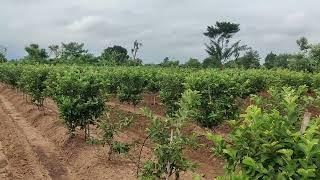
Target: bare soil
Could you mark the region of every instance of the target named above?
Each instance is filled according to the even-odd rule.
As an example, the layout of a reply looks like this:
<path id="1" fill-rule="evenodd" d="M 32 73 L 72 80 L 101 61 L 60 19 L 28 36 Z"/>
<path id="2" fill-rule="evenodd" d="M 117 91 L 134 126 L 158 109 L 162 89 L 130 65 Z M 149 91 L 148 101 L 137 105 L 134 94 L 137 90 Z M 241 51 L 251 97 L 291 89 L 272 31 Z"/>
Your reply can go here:
<path id="1" fill-rule="evenodd" d="M 99 145 L 90 145 L 84 141 L 84 135 L 82 131 L 77 131 L 76 136 L 72 138 L 69 137 L 67 130 L 59 118 L 57 108 L 52 100 L 46 100 L 45 107 L 45 111 L 41 111 L 35 106 L 25 101 L 22 93 L 0 84 L 0 179 L 89 179 L 136 179 L 136 164 L 134 163 L 141 145 L 146 136 L 145 130 L 148 126 L 148 120 L 141 113 L 139 108 L 113 101 L 109 103 L 111 116 L 115 118 L 120 114 L 134 118 L 134 122 L 132 126 L 123 133 L 119 134 L 119 139 L 129 142 L 136 141 L 137 145 L 129 156 L 115 156 L 109 162 L 107 159 L 107 147 L 103 147 Z M 223 174 L 223 160 L 213 156 L 210 150 L 212 146 L 202 135 L 208 130 L 204 129 L 194 124 L 190 123 L 184 131 L 195 132 L 200 135 L 200 141 L 203 145 L 198 150 L 188 149 L 185 153 L 189 159 L 197 163 L 200 167 L 195 171 L 206 179 L 214 179 L 215 177 Z M 143 149 L 142 158 L 144 160 L 152 158 L 151 143 L 147 142 L 147 146 Z M 164 114 L 164 110 L 157 99 L 157 103 L 153 105 L 153 109 L 161 109 L 155 112 L 160 116 Z M 139 107 L 151 104 L 153 104 L 153 96 L 151 95 L 139 105 Z M 91 130 L 93 136 L 99 136 L 101 132 L 92 125 Z M 192 179 L 192 172 L 182 174 L 181 179 Z M 218 133 L 226 133 L 223 126 Z"/>

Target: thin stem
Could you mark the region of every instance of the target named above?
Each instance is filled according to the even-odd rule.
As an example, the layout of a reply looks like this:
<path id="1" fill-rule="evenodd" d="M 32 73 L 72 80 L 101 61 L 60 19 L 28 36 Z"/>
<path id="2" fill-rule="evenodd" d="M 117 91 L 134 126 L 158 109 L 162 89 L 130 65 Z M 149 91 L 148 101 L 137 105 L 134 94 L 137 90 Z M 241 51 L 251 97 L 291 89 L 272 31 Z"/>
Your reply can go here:
<path id="1" fill-rule="evenodd" d="M 138 177 L 140 169 L 140 165 L 142 152 L 143 148 L 145 145 L 147 141 L 150 137 L 152 135 L 149 134 L 144 140 L 139 152 L 138 160 L 137 167 L 136 176 Z"/>
<path id="2" fill-rule="evenodd" d="M 166 176 L 166 180 L 170 180 L 169 179 L 170 176 L 172 171 L 171 168 L 171 163 L 169 160 L 167 163 L 166 169 L 167 171 Z M 173 129 L 171 129 L 170 141 L 170 145 L 172 143 L 173 139 Z"/>

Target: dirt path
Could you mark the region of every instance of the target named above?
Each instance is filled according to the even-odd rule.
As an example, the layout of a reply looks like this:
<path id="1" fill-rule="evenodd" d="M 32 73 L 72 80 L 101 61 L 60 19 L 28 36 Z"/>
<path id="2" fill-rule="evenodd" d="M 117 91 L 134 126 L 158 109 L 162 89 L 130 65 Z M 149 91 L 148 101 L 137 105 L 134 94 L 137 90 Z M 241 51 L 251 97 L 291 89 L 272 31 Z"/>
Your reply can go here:
<path id="1" fill-rule="evenodd" d="M 1 129 L 1 141 L 5 142 L 4 151 L 9 155 L 9 164 L 12 164 L 13 179 L 21 178 L 26 179 L 26 178 L 35 179 L 75 179 L 70 173 L 69 169 L 61 161 L 57 152 L 53 144 L 51 143 L 40 134 L 37 129 L 28 124 L 26 120 L 4 96 L 0 94 L 0 101 L 1 107 L 0 112 L 2 124 Z"/>
<path id="2" fill-rule="evenodd" d="M 0 179 L 9 179 L 10 174 L 11 175 L 8 169 L 9 169 L 8 161 L 6 156 L 5 155 L 3 151 L 3 148 L 0 140 Z"/>

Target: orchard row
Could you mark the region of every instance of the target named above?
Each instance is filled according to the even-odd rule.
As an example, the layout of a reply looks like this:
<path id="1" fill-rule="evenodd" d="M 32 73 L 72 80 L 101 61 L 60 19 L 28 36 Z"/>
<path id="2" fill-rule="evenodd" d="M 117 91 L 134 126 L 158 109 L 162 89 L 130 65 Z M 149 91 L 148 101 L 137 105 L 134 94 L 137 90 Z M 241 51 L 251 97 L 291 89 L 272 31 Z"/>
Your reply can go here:
<path id="1" fill-rule="evenodd" d="M 121 102 L 127 102 L 136 105 L 142 100 L 144 93 L 160 94 L 160 98 L 166 109 L 167 115 L 173 115 L 179 108 L 178 103 L 183 92 L 187 89 L 198 91 L 201 96 L 200 102 L 193 107 L 197 113 L 192 118 L 203 125 L 210 127 L 218 124 L 225 119 L 235 119 L 239 114 L 239 109 L 237 102 L 240 98 L 244 98 L 251 94 L 255 94 L 274 86 L 279 87 L 288 86 L 297 88 L 302 85 L 306 85 L 310 89 L 319 87 L 320 81 L 320 74 L 314 74 L 290 71 L 286 70 L 240 70 L 236 69 L 216 70 L 203 70 L 171 68 L 131 67 L 97 67 L 93 66 L 45 65 L 32 65 L 2 64 L 0 67 L 0 81 L 12 86 L 18 88 L 31 96 L 34 103 L 41 106 L 45 97 L 50 97 L 54 99 L 59 107 L 60 113 L 63 118 L 72 117 L 73 121 L 82 121 L 81 127 L 85 125 L 89 119 L 93 119 L 97 117 L 103 109 L 102 108 L 108 94 L 115 94 Z"/>

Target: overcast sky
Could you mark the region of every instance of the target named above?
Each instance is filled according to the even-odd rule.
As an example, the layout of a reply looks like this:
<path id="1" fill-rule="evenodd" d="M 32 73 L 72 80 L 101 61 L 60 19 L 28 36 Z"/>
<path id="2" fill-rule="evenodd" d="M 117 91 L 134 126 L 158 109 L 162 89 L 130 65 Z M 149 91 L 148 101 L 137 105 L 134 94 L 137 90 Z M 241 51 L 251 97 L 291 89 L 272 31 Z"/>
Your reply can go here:
<path id="1" fill-rule="evenodd" d="M 85 43 L 85 47 L 92 53 L 99 54 L 106 46 L 120 45 L 130 49 L 135 39 L 141 41 L 143 46 L 137 55 L 146 63 L 157 63 L 167 56 L 182 61 L 182 62 L 191 57 L 202 59 L 206 57 L 204 42 L 208 40 L 202 35 L 208 25 L 212 25 L 217 21 L 232 21 L 240 24 L 241 31 L 236 37 L 259 52 L 262 57 L 271 51 L 276 52 L 293 52 L 297 50 L 295 40 L 301 36 L 305 36 L 311 41 L 319 41 L 320 37 L 319 9 L 320 5 L 320 0 L 77 0 L 76 0 L 0 0 L 0 44 L 8 47 L 8 58 L 17 58 L 25 55 L 24 46 L 33 43 L 38 43 L 42 47 L 46 47 L 50 44 L 59 44 L 63 42 L 76 41 Z"/>

